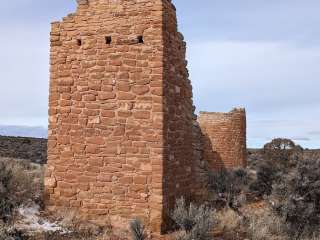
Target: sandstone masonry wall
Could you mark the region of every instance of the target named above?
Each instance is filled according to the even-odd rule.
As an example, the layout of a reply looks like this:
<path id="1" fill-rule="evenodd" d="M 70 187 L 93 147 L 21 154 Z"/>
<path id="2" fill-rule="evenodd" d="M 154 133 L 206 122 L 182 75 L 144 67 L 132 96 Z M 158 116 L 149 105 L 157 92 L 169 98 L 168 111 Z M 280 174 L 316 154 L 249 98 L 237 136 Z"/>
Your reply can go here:
<path id="1" fill-rule="evenodd" d="M 198 120 L 202 131 L 204 148 L 203 158 L 207 161 L 210 167 L 214 169 L 229 168 L 244 167 L 247 165 L 246 138 L 246 114 L 244 109 L 235 109 L 228 113 L 218 113 L 200 112 Z"/>
<path id="2" fill-rule="evenodd" d="M 60 210 L 66 208 L 74 208 L 86 219 L 104 224 L 110 221 L 116 227 L 125 228 L 132 217 L 138 217 L 155 233 L 163 232 L 167 227 L 165 223 L 177 197 L 182 196 L 191 197 L 192 191 L 194 162 L 193 157 L 192 121 L 193 116 L 192 92 L 185 61 L 185 45 L 182 35 L 177 32 L 177 26 L 175 9 L 170 0 L 78 0 L 77 12 L 66 17 L 60 22 L 53 23 L 51 32 L 49 122 L 48 153 L 48 163 L 45 180 L 47 205 L 49 210 Z"/>
<path id="3" fill-rule="evenodd" d="M 176 12 L 170 1 L 163 1 L 164 5 L 164 30 L 163 34 L 164 42 L 164 80 L 163 84 L 164 96 L 163 102 L 164 110 L 164 155 L 163 176 L 164 184 L 162 189 L 163 193 L 164 214 L 167 218 L 165 222 L 170 225 L 168 217 L 175 204 L 175 200 L 183 196 L 187 199 L 191 200 L 195 194 L 197 177 L 194 172 L 196 164 L 193 148 L 193 119 L 195 118 L 192 97 L 192 88 L 187 68 L 186 53 L 186 45 L 182 34 L 177 31 L 177 25 Z M 168 226 L 164 226 L 166 229 Z"/>
<path id="4" fill-rule="evenodd" d="M 192 98 L 192 88 L 187 68 L 186 53 L 186 43 L 177 29 L 176 10 L 170 0 L 77 0 L 78 6 L 76 13 L 68 15 L 60 22 L 52 23 L 50 61 L 49 135 L 48 140 L 48 163 L 45 177 L 46 205 L 49 210 L 56 211 L 67 209 L 75 209 L 81 217 L 104 225 L 110 223 L 117 228 L 127 228 L 129 221 L 135 217 L 139 217 L 153 234 L 158 235 L 171 227 L 169 215 L 177 198 L 183 196 L 188 200 L 193 200 L 204 195 L 206 159 L 213 168 L 245 165 L 245 110 L 236 110 L 227 114 L 201 113 L 197 124 Z"/>

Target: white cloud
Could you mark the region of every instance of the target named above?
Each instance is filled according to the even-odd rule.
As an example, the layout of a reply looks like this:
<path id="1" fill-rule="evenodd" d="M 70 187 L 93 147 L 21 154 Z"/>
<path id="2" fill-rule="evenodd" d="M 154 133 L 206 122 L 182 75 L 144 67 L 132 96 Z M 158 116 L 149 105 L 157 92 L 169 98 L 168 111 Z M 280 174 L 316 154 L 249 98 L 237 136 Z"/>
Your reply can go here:
<path id="1" fill-rule="evenodd" d="M 191 1 L 187 4 L 182 0 L 175 0 L 182 28 L 188 43 L 188 52 L 189 66 L 194 88 L 195 102 L 199 110 L 216 111 L 228 111 L 235 106 L 246 106 L 248 114 L 248 130 L 250 146 L 261 144 L 275 136 L 295 137 L 301 139 L 311 138 L 308 144 L 320 145 L 320 135 L 315 133 L 319 132 L 320 108 L 319 80 L 320 72 L 319 64 L 320 60 L 319 34 L 316 30 L 320 20 L 318 9 L 319 1 L 311 0 L 307 3 L 297 0 L 259 2 L 252 0 L 247 0 L 236 2 L 232 0 L 220 1 L 204 0 L 201 5 Z M 0 20 L 0 84 L 0 107 L 1 111 L 0 124 L 29 125 L 46 125 L 49 73 L 49 40 L 50 22 L 58 19 L 75 10 L 75 1 L 55 0 L 13 0 L 3 2 Z"/>
<path id="2" fill-rule="evenodd" d="M 248 127 L 249 143 L 254 145 L 254 139 L 267 139 L 275 137 L 294 137 L 315 139 L 308 136 L 307 132 L 319 129 L 320 111 L 320 96 L 318 92 L 320 85 L 318 78 L 320 71 L 319 65 L 320 57 L 320 48 L 312 48 L 300 47 L 288 42 L 234 42 L 217 41 L 204 43 L 190 43 L 188 52 L 189 66 L 194 89 L 194 98 L 198 110 L 215 111 L 227 111 L 236 106 L 243 106 L 247 108 L 248 116 Z"/>
<path id="3" fill-rule="evenodd" d="M 216 104 L 210 104 L 210 98 L 223 97 L 225 101 L 219 101 L 218 109 L 222 107 L 231 108 L 235 101 L 239 104 L 249 104 L 250 109 L 258 111 L 260 107 L 275 108 L 281 106 L 289 107 L 293 104 L 307 104 L 317 102 L 314 100 L 320 100 L 320 96 L 316 87 L 320 87 L 320 83 L 318 79 L 320 72 L 318 65 L 320 58 L 320 48 L 299 48 L 291 44 L 287 43 L 241 42 L 212 42 L 208 43 L 201 43 L 189 44 L 188 52 L 189 66 L 195 90 L 195 98 L 199 107 L 211 108 L 215 108 Z M 226 105 L 233 103 L 230 107 Z"/>

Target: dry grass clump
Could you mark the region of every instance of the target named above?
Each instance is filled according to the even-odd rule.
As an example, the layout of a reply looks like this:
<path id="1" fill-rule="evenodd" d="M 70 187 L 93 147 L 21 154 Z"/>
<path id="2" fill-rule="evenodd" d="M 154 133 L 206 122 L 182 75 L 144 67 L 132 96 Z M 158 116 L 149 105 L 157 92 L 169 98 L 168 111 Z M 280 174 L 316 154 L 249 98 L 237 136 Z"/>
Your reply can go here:
<path id="1" fill-rule="evenodd" d="M 289 240 L 285 234 L 285 230 L 283 228 L 283 220 L 277 216 L 273 214 L 273 212 L 269 209 L 265 209 L 262 213 L 258 214 L 251 213 L 253 214 L 247 216 L 248 221 L 248 225 L 247 232 L 251 239 L 256 240 Z"/>
<path id="2" fill-rule="evenodd" d="M 216 231 L 218 233 L 223 233 L 223 235 L 227 235 L 229 236 L 231 235 L 235 237 L 241 232 L 243 221 L 243 217 L 239 216 L 236 212 L 231 209 L 224 209 L 224 210 L 217 212 L 216 215 L 217 222 Z"/>
<path id="3" fill-rule="evenodd" d="M 51 221 L 58 222 L 60 226 L 61 226 L 68 231 L 64 233 L 60 232 L 53 232 L 45 233 L 44 240 L 118 240 L 137 239 L 135 238 L 128 238 L 129 232 L 116 229 L 112 227 L 110 219 L 107 216 L 104 225 L 98 225 L 92 222 L 82 219 L 79 215 L 76 210 L 68 209 L 63 209 L 54 215 L 50 215 Z M 144 228 L 142 222 L 138 223 L 134 220 L 131 222 L 132 226 L 128 226 L 131 230 L 135 229 L 135 235 L 132 235 L 132 237 L 136 236 L 141 237 L 144 232 Z M 136 238 L 139 239 L 147 239 L 145 238 Z M 143 236 L 146 237 L 146 235 Z"/>
<path id="4" fill-rule="evenodd" d="M 28 162 L 22 162 L 10 159 L 0 159 L 0 218 L 6 222 L 10 220 L 13 214 L 13 210 L 22 205 L 31 202 L 41 202 L 41 189 L 42 183 L 41 178 L 42 170 Z"/>
<path id="5" fill-rule="evenodd" d="M 59 211 L 58 216 L 55 217 L 55 220 L 61 224 L 63 226 L 69 229 L 71 229 L 75 231 L 80 232 L 84 235 L 99 235 L 103 232 L 103 228 L 102 227 L 92 223 L 88 221 L 86 221 L 79 217 L 79 216 L 76 210 L 70 209 L 64 209 L 63 211 Z M 111 224 L 106 224 L 109 225 Z"/>

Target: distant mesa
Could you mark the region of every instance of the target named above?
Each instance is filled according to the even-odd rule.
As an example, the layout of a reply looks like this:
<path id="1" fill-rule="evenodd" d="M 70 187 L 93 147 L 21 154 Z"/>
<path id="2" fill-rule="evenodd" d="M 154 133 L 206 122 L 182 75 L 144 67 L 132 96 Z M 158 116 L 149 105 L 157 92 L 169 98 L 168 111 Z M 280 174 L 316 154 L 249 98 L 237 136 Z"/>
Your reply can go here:
<path id="1" fill-rule="evenodd" d="M 32 127 L 30 126 L 23 126 L 5 125 L 0 125 L 0 136 L 9 136 L 24 137 L 43 138 L 47 138 L 47 129 L 43 127 L 39 126 Z"/>

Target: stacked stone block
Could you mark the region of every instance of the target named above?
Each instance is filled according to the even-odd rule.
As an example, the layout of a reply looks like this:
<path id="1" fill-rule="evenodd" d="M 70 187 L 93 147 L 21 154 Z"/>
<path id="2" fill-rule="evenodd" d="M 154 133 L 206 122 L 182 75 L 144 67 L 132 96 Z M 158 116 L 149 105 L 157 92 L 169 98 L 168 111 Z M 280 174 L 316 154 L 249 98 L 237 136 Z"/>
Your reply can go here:
<path id="1" fill-rule="evenodd" d="M 177 22 L 175 9 L 170 1 L 163 1 L 164 5 L 164 30 L 163 34 L 164 42 L 164 80 L 163 84 L 164 96 L 163 102 L 164 110 L 164 151 L 163 178 L 164 216 L 168 217 L 170 213 L 169 211 L 173 209 L 176 199 L 182 196 L 189 200 L 193 199 L 195 192 L 198 180 L 194 170 L 196 166 L 195 155 L 193 147 L 193 129 L 194 109 L 192 99 L 192 87 L 187 68 L 186 53 L 186 45 L 182 34 L 177 31 Z M 170 219 L 165 219 L 165 223 L 170 224 Z"/>
<path id="2" fill-rule="evenodd" d="M 129 221 L 136 217 L 140 218 L 150 231 L 155 234 L 163 233 L 171 227 L 169 216 L 177 198 L 184 196 L 188 201 L 204 195 L 206 159 L 213 167 L 245 165 L 245 110 L 236 110 L 228 114 L 201 113 L 197 124 L 192 99 L 192 88 L 187 68 L 186 47 L 183 37 L 177 30 L 176 10 L 170 0 L 77 0 L 78 6 L 76 13 L 68 15 L 60 22 L 52 23 L 51 37 L 48 160 L 45 181 L 47 208 L 52 211 L 75 209 L 82 218 L 104 225 L 110 223 L 117 228 L 127 228 Z M 220 157 L 218 162 L 217 153 Z"/>
<path id="3" fill-rule="evenodd" d="M 200 112 L 198 120 L 202 133 L 202 141 L 204 146 L 203 157 L 212 169 L 230 168 L 245 167 L 247 162 L 246 139 L 246 114 L 244 109 L 235 109 L 228 113 L 220 113 Z"/>
<path id="4" fill-rule="evenodd" d="M 185 45 L 182 35 L 177 32 L 176 13 L 171 1 L 165 0 L 78 0 L 78 8 L 76 14 L 70 14 L 61 21 L 52 23 L 50 61 L 50 76 L 48 162 L 45 181 L 47 208 L 53 211 L 71 208 L 76 209 L 83 218 L 102 224 L 112 223 L 115 227 L 126 228 L 130 219 L 138 216 L 154 232 L 159 233 L 167 229 L 166 221 L 176 198 L 182 196 L 191 197 L 193 180 L 192 121 L 193 115 L 192 92 L 185 61 Z"/>

